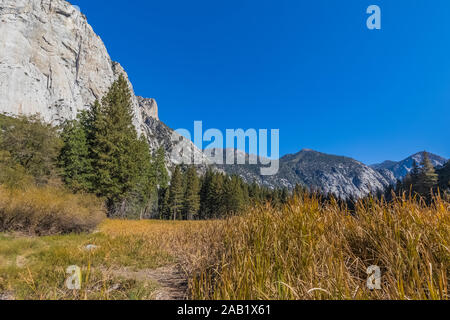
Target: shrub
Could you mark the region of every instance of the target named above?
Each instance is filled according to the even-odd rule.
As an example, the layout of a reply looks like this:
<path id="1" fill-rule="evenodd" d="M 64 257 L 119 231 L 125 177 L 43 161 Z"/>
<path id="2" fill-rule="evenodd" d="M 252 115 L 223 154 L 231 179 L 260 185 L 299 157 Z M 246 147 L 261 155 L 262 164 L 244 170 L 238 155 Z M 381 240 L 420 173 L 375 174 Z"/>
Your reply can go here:
<path id="1" fill-rule="evenodd" d="M 0 232 L 11 231 L 16 231 L 25 233 L 31 235 L 44 235 L 59 234 L 75 232 L 84 232 L 92 230 L 107 216 L 101 200 L 94 196 L 85 194 L 75 195 L 68 192 L 61 188 L 49 187 L 30 187 L 26 189 L 10 189 L 0 185 Z"/>
<path id="2" fill-rule="evenodd" d="M 28 175 L 24 167 L 12 161 L 9 152 L 0 150 L 0 185 L 5 185 L 11 188 L 23 188 L 35 182 L 32 176 Z"/>
<path id="3" fill-rule="evenodd" d="M 53 179 L 57 176 L 56 160 L 62 143 L 55 127 L 45 123 L 37 116 L 26 117 L 22 116 L 15 118 L 0 115 L 0 152 L 4 153 L 0 158 L 0 162 L 7 165 L 11 168 L 18 166 L 24 170 L 26 174 L 33 177 L 37 183 L 43 185 Z"/>

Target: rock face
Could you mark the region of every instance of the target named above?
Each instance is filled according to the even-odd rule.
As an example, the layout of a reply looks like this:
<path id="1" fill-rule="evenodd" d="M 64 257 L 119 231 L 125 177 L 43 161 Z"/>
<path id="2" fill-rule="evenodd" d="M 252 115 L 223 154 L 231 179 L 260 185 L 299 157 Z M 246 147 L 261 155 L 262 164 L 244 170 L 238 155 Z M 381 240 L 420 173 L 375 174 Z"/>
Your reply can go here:
<path id="1" fill-rule="evenodd" d="M 29 115 L 39 113 L 47 122 L 58 123 L 66 119 L 73 119 L 78 112 L 104 95 L 114 80 L 121 74 L 127 75 L 121 66 L 111 60 L 102 41 L 94 32 L 83 14 L 65 0 L 0 0 L 0 111 L 14 115 Z M 140 128 L 142 121 L 140 117 L 138 100 L 133 96 L 132 103 L 135 110 L 135 125 Z"/>
<path id="2" fill-rule="evenodd" d="M 139 105 L 141 108 L 142 115 L 143 119 L 150 117 L 159 120 L 158 113 L 158 107 L 155 99 L 149 98 L 144 98 L 139 96 L 135 97 L 137 98 Z"/>
<path id="3" fill-rule="evenodd" d="M 68 119 L 74 119 L 79 111 L 84 109 L 105 94 L 113 82 L 121 75 L 128 77 L 124 69 L 117 63 L 112 61 L 102 41 L 94 32 L 83 14 L 75 7 L 63 0 L 0 0 L 0 112 L 12 115 L 30 115 L 39 113 L 45 121 L 56 124 Z M 280 161 L 280 170 L 276 176 L 261 176 L 259 165 L 217 165 L 215 169 L 242 176 L 248 182 L 256 182 L 272 188 L 279 187 L 293 188 L 298 183 L 326 193 L 332 193 L 340 197 L 360 197 L 372 192 L 383 189 L 399 177 L 403 177 L 411 168 L 413 159 L 421 161 L 419 154 L 400 162 L 387 162 L 371 168 L 353 159 L 329 155 L 309 150 L 304 150 L 296 154 L 283 157 Z M 175 133 L 158 119 L 158 107 L 155 100 L 135 96 L 131 83 L 128 81 L 132 93 L 132 103 L 134 114 L 134 123 L 138 131 L 146 136 L 152 151 L 162 147 L 166 150 L 167 161 L 168 165 L 179 163 L 182 158 L 179 150 L 188 150 L 197 160 L 199 171 L 205 171 L 212 161 L 190 141 Z M 434 165 L 443 165 L 445 159 L 432 158 Z"/>
<path id="4" fill-rule="evenodd" d="M 237 174 L 243 177 L 246 181 L 250 183 L 254 181 L 270 188 L 284 187 L 292 189 L 298 184 L 306 186 L 313 190 L 328 194 L 332 194 L 341 198 L 347 198 L 351 197 L 360 198 L 372 192 L 383 191 L 390 183 L 379 173 L 362 163 L 350 158 L 339 156 L 325 154 L 311 150 L 302 150 L 299 153 L 285 156 L 280 159 L 280 168 L 278 174 L 271 176 L 260 176 L 259 171 L 260 165 L 243 165 L 220 166 L 223 170 L 230 174 Z"/>
<path id="5" fill-rule="evenodd" d="M 11 115 L 30 115 L 39 114 L 46 121 L 53 124 L 59 124 L 66 120 L 75 118 L 79 111 L 85 109 L 97 99 L 101 99 L 119 75 L 124 75 L 132 92 L 133 121 L 139 133 L 147 136 L 152 152 L 161 146 L 166 147 L 167 159 L 169 163 L 173 146 L 171 139 L 173 131 L 158 120 L 158 106 L 155 100 L 135 96 L 132 86 L 125 71 L 119 63 L 112 61 L 100 37 L 96 35 L 83 14 L 68 2 L 63 0 L 0 0 L 0 113 Z M 181 144 L 186 148 L 192 148 L 196 154 L 202 153 L 189 141 L 184 139 Z"/>
<path id="6" fill-rule="evenodd" d="M 362 197 L 372 192 L 382 191 L 389 185 L 382 175 L 360 162 L 350 158 L 341 156 L 329 155 L 310 150 L 304 150 L 296 154 L 283 157 L 281 166 L 283 171 L 287 177 L 292 177 L 296 180 L 314 189 L 343 198 L 351 197 Z"/>
<path id="7" fill-rule="evenodd" d="M 144 133 L 147 137 L 151 151 L 155 151 L 161 147 L 165 149 L 168 167 L 175 164 L 192 163 L 193 159 L 198 159 L 197 168 L 200 173 L 206 172 L 208 167 L 211 163 L 208 157 L 189 140 L 179 134 L 167 126 L 167 125 L 151 116 L 147 116 L 143 118 L 144 122 Z M 187 155 L 191 161 L 189 162 L 183 162 Z"/>
<path id="8" fill-rule="evenodd" d="M 260 176 L 260 165 L 221 165 L 217 167 L 229 174 L 235 174 L 240 176 L 250 183 L 254 182 L 272 188 L 285 188 L 292 189 L 297 184 L 303 185 L 322 193 L 331 194 L 341 198 L 359 198 L 371 193 L 385 190 L 390 185 L 395 185 L 398 178 L 403 179 L 411 170 L 414 159 L 419 164 L 423 158 L 423 152 L 416 153 L 402 161 L 386 161 L 381 164 L 369 166 L 350 158 L 326 154 L 306 149 L 295 154 L 283 156 L 280 160 L 280 168 L 278 174 L 271 176 Z M 440 168 L 448 161 L 444 157 L 428 153 L 429 157 L 435 168 Z"/>

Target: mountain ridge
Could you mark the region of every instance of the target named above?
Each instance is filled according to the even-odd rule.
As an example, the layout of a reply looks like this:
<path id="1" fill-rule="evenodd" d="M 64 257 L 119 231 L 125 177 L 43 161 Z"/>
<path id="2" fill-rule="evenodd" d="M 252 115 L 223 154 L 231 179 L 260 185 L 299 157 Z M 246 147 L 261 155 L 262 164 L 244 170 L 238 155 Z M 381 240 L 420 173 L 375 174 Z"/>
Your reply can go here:
<path id="1" fill-rule="evenodd" d="M 153 152 L 162 146 L 170 152 L 174 146 L 173 138 L 178 138 L 182 145 L 200 155 L 203 163 L 207 163 L 207 159 L 195 146 L 192 142 L 182 137 L 159 121 L 157 102 L 153 99 L 136 96 L 131 83 L 125 70 L 119 63 L 112 60 L 109 55 L 104 43 L 89 24 L 85 15 L 65 0 L 0 0 L 0 112 L 7 115 L 32 115 L 39 114 L 44 121 L 56 125 L 68 120 L 75 119 L 80 110 L 84 110 L 106 94 L 112 83 L 121 75 L 126 78 L 131 94 L 131 103 L 133 111 L 133 122 L 138 133 L 145 135 Z M 168 164 L 172 161 L 170 153 L 165 155 Z"/>
<path id="2" fill-rule="evenodd" d="M 297 153 L 285 155 L 279 159 L 279 173 L 273 176 L 262 176 L 258 174 L 260 165 L 236 165 L 218 166 L 229 174 L 237 174 L 241 176 L 248 182 L 256 182 L 270 188 L 284 188 L 293 189 L 297 184 L 306 186 L 313 190 L 328 194 L 333 194 L 338 197 L 342 198 L 357 197 L 362 197 L 372 192 L 383 191 L 389 184 L 382 175 L 377 172 L 366 165 L 354 159 L 343 156 L 331 155 L 308 149 L 303 149 Z"/>
<path id="3" fill-rule="evenodd" d="M 212 162 L 206 151 L 200 150 L 189 140 L 176 133 L 159 119 L 158 106 L 155 99 L 136 96 L 125 69 L 117 62 L 112 61 L 105 45 L 89 24 L 85 15 L 65 0 L 0 0 L 0 113 L 12 115 L 30 115 L 39 113 L 46 122 L 59 124 L 66 120 L 74 119 L 79 111 L 83 110 L 105 94 L 113 82 L 122 74 L 126 79 L 132 94 L 131 100 L 134 116 L 133 122 L 138 133 L 145 135 L 152 152 L 161 147 L 165 148 L 167 165 L 172 166 L 180 163 L 180 153 L 177 149 L 189 149 L 200 160 L 199 171 L 204 171 Z M 291 189 L 298 183 L 325 193 L 332 193 L 340 197 L 361 197 L 371 192 L 382 190 L 410 171 L 412 159 L 421 161 L 418 153 L 400 162 L 390 161 L 370 166 L 349 157 L 331 155 L 308 149 L 303 149 L 297 153 L 286 155 L 279 159 L 280 165 L 278 174 L 271 176 L 260 176 L 260 165 L 214 165 L 213 168 L 231 174 L 237 174 L 249 182 L 256 182 L 271 188 L 284 187 Z M 434 155 L 432 160 L 437 165 L 443 165 L 444 158 Z M 177 141 L 181 141 L 181 145 L 177 145 Z"/>
<path id="4" fill-rule="evenodd" d="M 390 184 L 395 184 L 397 180 L 401 180 L 412 170 L 414 160 L 418 165 L 422 162 L 424 155 L 426 151 L 422 151 L 414 154 L 400 161 L 387 160 L 381 163 L 371 165 L 371 168 L 379 172 L 383 175 L 390 181 Z M 448 160 L 448 159 L 432 153 L 427 152 L 428 156 L 434 167 L 439 168 L 443 166 Z"/>

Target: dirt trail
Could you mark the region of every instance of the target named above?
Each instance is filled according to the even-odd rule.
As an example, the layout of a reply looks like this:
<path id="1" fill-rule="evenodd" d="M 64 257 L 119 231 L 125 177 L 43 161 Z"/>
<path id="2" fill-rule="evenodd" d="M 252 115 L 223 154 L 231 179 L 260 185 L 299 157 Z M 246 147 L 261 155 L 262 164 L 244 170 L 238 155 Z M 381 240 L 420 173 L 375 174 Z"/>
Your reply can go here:
<path id="1" fill-rule="evenodd" d="M 184 274 L 177 265 L 173 265 L 154 269 L 144 269 L 136 271 L 131 270 L 128 268 L 107 270 L 106 272 L 114 276 L 140 281 L 152 281 L 157 283 L 160 286 L 154 294 L 154 300 L 183 300 L 187 299 L 187 291 L 188 287 L 187 280 Z"/>

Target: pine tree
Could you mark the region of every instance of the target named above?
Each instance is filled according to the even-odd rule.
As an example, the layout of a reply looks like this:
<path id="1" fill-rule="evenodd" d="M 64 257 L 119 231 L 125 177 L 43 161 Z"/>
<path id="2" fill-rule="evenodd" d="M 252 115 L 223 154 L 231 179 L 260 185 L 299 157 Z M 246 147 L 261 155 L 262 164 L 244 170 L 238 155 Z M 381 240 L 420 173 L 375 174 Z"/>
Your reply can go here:
<path id="1" fill-rule="evenodd" d="M 169 178 L 165 163 L 165 151 L 164 147 L 161 147 L 157 150 L 154 164 L 156 175 L 156 177 L 157 183 L 159 187 L 164 189 L 168 187 Z"/>
<path id="2" fill-rule="evenodd" d="M 437 186 L 438 182 L 438 176 L 433 165 L 430 160 L 427 152 L 424 152 L 423 157 L 421 164 L 422 168 L 418 178 L 417 187 L 418 192 L 429 199 L 430 199 L 433 191 L 432 190 Z"/>
<path id="3" fill-rule="evenodd" d="M 209 187 L 207 191 L 207 198 L 206 202 L 208 207 L 208 218 L 216 218 L 220 217 L 225 213 L 224 202 L 224 180 L 225 178 L 223 174 L 215 173 L 212 177 Z"/>
<path id="4" fill-rule="evenodd" d="M 160 219 L 164 219 L 166 220 L 170 219 L 170 215 L 169 200 L 170 193 L 169 188 L 160 188 L 158 191 L 158 196 L 159 200 L 158 203 L 158 207 L 159 215 Z"/>
<path id="5" fill-rule="evenodd" d="M 222 215 L 224 213 L 228 214 L 240 212 L 243 207 L 244 203 L 244 196 L 240 181 L 236 175 L 231 177 L 227 177 L 224 181 L 224 190 L 223 201 L 224 207 L 221 211 Z"/>
<path id="6" fill-rule="evenodd" d="M 97 99 L 92 106 L 86 110 L 83 110 L 79 113 L 77 118 L 85 133 L 90 153 L 94 143 L 96 134 L 95 129 L 95 124 L 100 117 L 104 116 L 102 113 L 102 107 L 99 101 Z M 91 159 L 93 154 L 90 154 Z"/>
<path id="7" fill-rule="evenodd" d="M 213 175 L 212 169 L 208 169 L 208 170 L 201 180 L 200 201 L 200 218 L 202 219 L 206 219 L 211 216 L 210 215 L 210 209 L 211 209 L 208 202 L 210 189 Z"/>
<path id="8" fill-rule="evenodd" d="M 415 190 L 413 188 L 413 183 L 415 183 L 413 180 L 411 173 L 408 173 L 403 179 L 401 189 L 400 188 L 401 193 L 405 192 L 409 195 L 411 193 L 415 192 Z"/>
<path id="9" fill-rule="evenodd" d="M 184 187 L 184 181 L 180 166 L 177 166 L 173 173 L 169 190 L 169 199 L 168 204 L 170 213 L 173 220 L 180 219 L 183 207 Z"/>
<path id="10" fill-rule="evenodd" d="M 200 208 L 200 183 L 195 167 L 191 166 L 188 170 L 186 176 L 186 189 L 184 203 L 184 214 L 188 220 L 192 220 L 197 215 Z"/>
<path id="11" fill-rule="evenodd" d="M 140 218 L 148 218 L 154 210 L 154 208 L 157 204 L 157 187 L 156 176 L 152 162 L 149 146 L 144 136 L 140 136 L 142 137 L 136 142 L 134 154 L 135 154 L 135 162 L 139 165 L 135 167 L 137 170 L 135 183 L 131 191 L 131 202 L 133 202 L 135 206 L 135 212 L 139 212 Z"/>
<path id="12" fill-rule="evenodd" d="M 85 130 L 79 121 L 69 121 L 65 123 L 61 136 L 63 144 L 58 160 L 59 165 L 62 170 L 61 175 L 66 185 L 75 192 L 83 191 L 84 192 L 88 192 L 92 190 L 92 162 L 90 158 L 88 141 Z"/>
<path id="13" fill-rule="evenodd" d="M 441 190 L 446 190 L 450 189 L 450 161 L 448 161 L 444 166 L 444 167 L 440 169 L 438 173 L 439 175 L 439 186 Z"/>
<path id="14" fill-rule="evenodd" d="M 272 206 L 276 207 L 280 205 L 280 195 L 278 191 L 279 190 L 275 190 L 271 192 L 270 193 L 270 199 L 269 201 L 271 202 Z"/>
<path id="15" fill-rule="evenodd" d="M 87 134 L 90 140 L 95 176 L 93 186 L 97 194 L 106 198 L 110 214 L 125 216 L 127 209 L 127 202 L 136 190 L 136 186 L 141 183 L 141 175 L 142 159 L 147 158 L 147 155 L 140 155 L 135 153 L 143 150 L 137 137 L 137 133 L 133 124 L 133 116 L 131 102 L 131 94 L 126 79 L 121 75 L 118 80 L 113 83 L 109 91 L 103 99 L 101 104 L 95 103 L 90 114 L 84 116 L 88 129 Z"/>
<path id="16" fill-rule="evenodd" d="M 417 162 L 415 161 L 417 160 L 413 160 L 413 162 L 412 169 L 410 173 L 410 179 L 407 181 L 411 184 L 409 185 L 407 185 L 407 190 L 412 189 L 412 191 L 420 192 L 419 191 L 419 182 L 421 171 Z"/>

